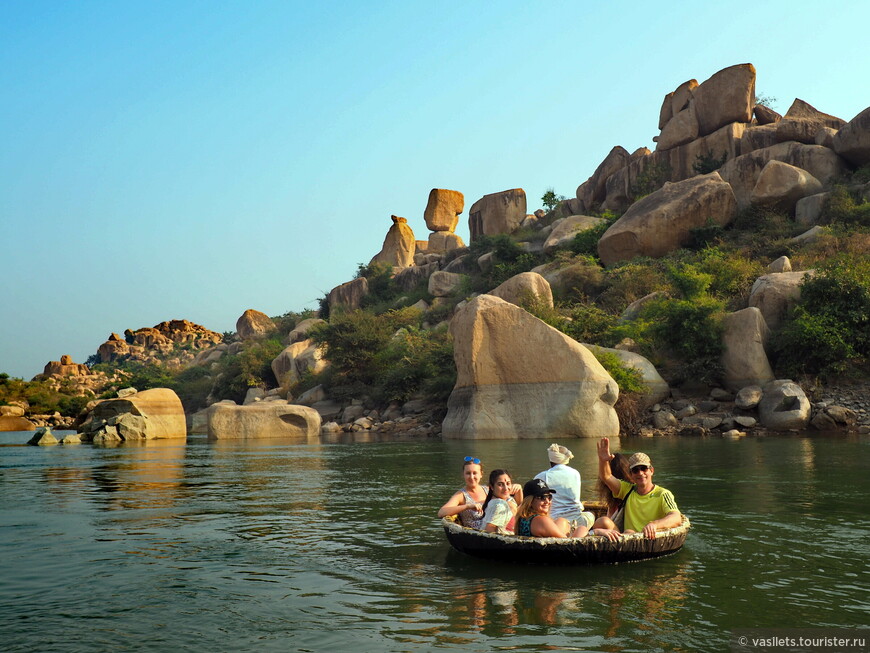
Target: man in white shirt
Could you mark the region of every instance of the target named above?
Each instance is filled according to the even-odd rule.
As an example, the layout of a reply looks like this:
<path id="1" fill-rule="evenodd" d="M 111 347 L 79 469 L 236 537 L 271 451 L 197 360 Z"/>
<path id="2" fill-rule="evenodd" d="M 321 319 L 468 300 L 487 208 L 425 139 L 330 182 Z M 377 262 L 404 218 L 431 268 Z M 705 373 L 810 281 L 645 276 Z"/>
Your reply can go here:
<path id="1" fill-rule="evenodd" d="M 581 491 L 581 477 L 579 472 L 572 467 L 568 466 L 568 462 L 574 457 L 571 451 L 565 447 L 556 444 L 552 444 L 548 447 L 547 452 L 550 463 L 550 468 L 537 474 L 534 478 L 543 480 L 550 488 L 557 492 L 553 495 L 550 516 L 554 519 L 562 517 L 581 526 L 591 527 L 595 519 L 591 512 L 586 512 L 580 499 Z"/>

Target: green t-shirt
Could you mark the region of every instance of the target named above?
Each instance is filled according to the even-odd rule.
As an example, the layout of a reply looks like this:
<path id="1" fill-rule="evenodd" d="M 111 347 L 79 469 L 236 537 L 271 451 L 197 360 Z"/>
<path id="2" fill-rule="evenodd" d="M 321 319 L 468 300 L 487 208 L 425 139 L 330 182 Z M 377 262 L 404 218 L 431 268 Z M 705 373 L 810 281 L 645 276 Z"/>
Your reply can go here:
<path id="1" fill-rule="evenodd" d="M 669 490 L 656 485 L 651 492 L 643 496 L 639 495 L 636 490 L 628 497 L 625 514 L 624 530 L 633 530 L 641 533 L 645 525 L 651 521 L 660 519 L 670 512 L 679 510 L 673 495 Z M 625 497 L 634 485 L 620 479 L 620 490 L 616 498 L 621 499 Z"/>

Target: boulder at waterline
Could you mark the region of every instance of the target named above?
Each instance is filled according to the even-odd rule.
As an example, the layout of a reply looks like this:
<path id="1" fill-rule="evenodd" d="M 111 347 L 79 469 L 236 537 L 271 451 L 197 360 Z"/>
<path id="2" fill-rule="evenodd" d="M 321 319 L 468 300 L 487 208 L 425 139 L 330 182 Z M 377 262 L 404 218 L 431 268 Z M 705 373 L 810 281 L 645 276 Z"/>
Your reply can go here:
<path id="1" fill-rule="evenodd" d="M 760 309 L 753 307 L 726 314 L 723 319 L 723 334 L 722 339 L 724 347 L 721 360 L 724 368 L 723 380 L 726 387 L 733 390 L 738 390 L 749 385 L 761 385 L 771 381 L 775 378 L 766 354 L 765 345 L 769 336 L 769 330 Z"/>
<path id="2" fill-rule="evenodd" d="M 772 430 L 801 430 L 805 429 L 810 420 L 811 408 L 810 402 L 799 385 L 790 380 L 775 380 L 763 386 L 763 396 L 758 406 L 759 419 L 762 426 Z"/>
<path id="3" fill-rule="evenodd" d="M 20 416 L 0 416 L 0 432 L 21 431 L 29 431 L 33 429 L 35 425 L 32 422 L 25 418 Z"/>
<path id="4" fill-rule="evenodd" d="M 47 426 L 37 429 L 32 438 L 28 441 L 27 445 L 40 446 L 58 445 L 58 441 Z"/>
<path id="5" fill-rule="evenodd" d="M 208 409 L 208 439 L 240 439 L 291 438 L 315 441 L 320 434 L 321 420 L 320 414 L 311 407 L 275 402 L 262 402 L 247 406 L 221 404 L 215 404 Z"/>
<path id="6" fill-rule="evenodd" d="M 111 431 L 112 436 L 116 433 L 123 435 L 123 427 L 119 433 L 116 424 L 120 421 L 131 426 L 131 438 L 140 439 L 184 438 L 187 434 L 185 414 L 180 400 L 173 390 L 166 388 L 155 388 L 138 392 L 123 398 L 107 399 L 96 404 L 80 428 L 84 440 L 95 440 L 102 430 Z M 123 416 L 128 414 L 143 418 L 142 422 L 136 421 L 136 432 L 134 433 L 133 422 L 125 422 Z"/>
<path id="7" fill-rule="evenodd" d="M 445 438 L 464 439 L 490 439 L 615 436 L 620 430 L 614 406 L 618 397 L 618 385 L 585 347 L 518 307 L 493 295 L 482 295 L 473 299 L 455 315 L 449 327 L 454 340 L 454 357 L 457 368 L 457 381 L 448 401 L 448 411 L 441 430 Z"/>
<path id="8" fill-rule="evenodd" d="M 670 394 L 670 388 L 665 380 L 650 361 L 642 355 L 632 351 L 624 349 L 609 348 L 583 343 L 585 347 L 595 354 L 597 350 L 615 355 L 623 366 L 635 370 L 641 374 L 641 379 L 647 391 L 641 398 L 641 403 L 645 406 L 649 407 L 667 398 Z"/>

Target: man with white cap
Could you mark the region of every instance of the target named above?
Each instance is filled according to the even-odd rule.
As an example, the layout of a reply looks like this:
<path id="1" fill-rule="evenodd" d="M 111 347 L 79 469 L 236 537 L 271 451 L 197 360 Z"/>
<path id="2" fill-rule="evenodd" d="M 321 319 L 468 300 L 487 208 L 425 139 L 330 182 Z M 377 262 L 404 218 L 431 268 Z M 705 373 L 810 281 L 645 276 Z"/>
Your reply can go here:
<path id="1" fill-rule="evenodd" d="M 585 526 L 587 530 L 591 527 L 595 516 L 590 512 L 584 512 L 584 506 L 580 499 L 581 491 L 581 477 L 580 472 L 567 464 L 574 457 L 572 452 L 565 447 L 553 443 L 548 447 L 547 452 L 550 463 L 550 468 L 537 474 L 534 478 L 543 480 L 547 486 L 555 491 L 550 512 L 552 519 L 563 517 L 574 525 Z M 581 537 L 588 532 L 583 529 Z"/>
<path id="2" fill-rule="evenodd" d="M 680 525 L 682 517 L 672 493 L 652 482 L 654 471 L 649 455 L 642 453 L 635 453 L 629 459 L 628 465 L 633 483 L 618 479 L 611 474 L 610 461 L 614 456 L 610 453 L 609 439 L 605 437 L 598 442 L 599 476 L 616 498 L 625 500 L 625 533 L 643 532 L 644 536 L 650 539 L 655 539 L 657 531 L 669 529 Z M 600 517 L 595 524 L 595 528 L 616 530 L 616 525 L 607 517 Z"/>

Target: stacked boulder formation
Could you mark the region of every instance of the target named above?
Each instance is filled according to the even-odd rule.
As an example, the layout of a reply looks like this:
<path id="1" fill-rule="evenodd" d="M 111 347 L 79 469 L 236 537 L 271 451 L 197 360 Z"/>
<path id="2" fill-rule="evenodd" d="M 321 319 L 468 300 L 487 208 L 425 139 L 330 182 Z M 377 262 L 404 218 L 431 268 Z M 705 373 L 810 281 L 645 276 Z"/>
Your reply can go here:
<path id="1" fill-rule="evenodd" d="M 430 192 L 426 208 L 424 212 L 424 218 L 427 228 L 431 231 L 424 252 L 440 253 L 464 247 L 463 240 L 454 232 L 459 221 L 459 215 L 464 211 L 464 196 L 460 191 L 433 188 Z"/>
<path id="2" fill-rule="evenodd" d="M 146 327 L 134 331 L 127 329 L 123 338 L 115 332 L 99 347 L 97 352 L 100 362 L 105 363 L 126 359 L 146 363 L 155 363 L 159 356 L 165 357 L 171 355 L 175 357 L 178 364 L 192 361 L 196 354 L 196 350 L 207 349 L 222 341 L 222 335 L 187 320 L 170 320 L 158 324 L 153 327 Z M 180 350 L 180 346 L 185 346 L 185 350 Z"/>

